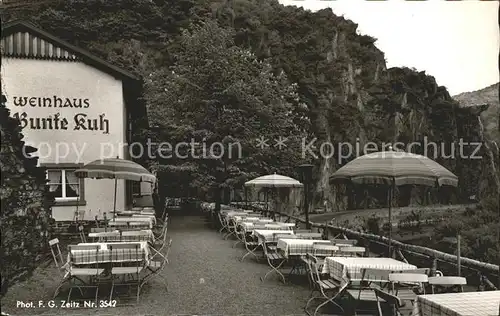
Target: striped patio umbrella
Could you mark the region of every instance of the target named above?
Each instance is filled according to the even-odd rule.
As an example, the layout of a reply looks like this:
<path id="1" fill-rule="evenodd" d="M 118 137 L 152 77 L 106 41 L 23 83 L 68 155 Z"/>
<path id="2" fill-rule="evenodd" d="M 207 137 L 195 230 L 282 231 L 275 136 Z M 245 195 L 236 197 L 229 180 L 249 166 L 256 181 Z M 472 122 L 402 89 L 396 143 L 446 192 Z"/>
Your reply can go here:
<path id="1" fill-rule="evenodd" d="M 345 181 L 349 181 L 360 184 L 384 184 L 389 186 L 389 253 L 390 253 L 392 234 L 391 207 L 391 203 L 394 187 L 402 185 L 409 185 L 441 186 L 445 185 L 457 187 L 458 183 L 458 177 L 441 165 L 425 156 L 399 151 L 393 151 L 391 146 L 388 151 L 378 152 L 361 156 L 348 163 L 333 174 L 330 178 L 330 182 Z"/>
<path id="2" fill-rule="evenodd" d="M 155 183 L 156 181 L 156 177 L 143 167 L 135 162 L 118 158 L 109 158 L 107 159 L 101 159 L 93 161 L 83 166 L 82 168 L 75 171 L 75 175 L 79 178 L 113 179 L 115 179 L 114 202 L 113 210 L 114 212 L 114 218 L 116 213 L 116 201 L 117 179 L 121 179 L 135 181 Z"/>

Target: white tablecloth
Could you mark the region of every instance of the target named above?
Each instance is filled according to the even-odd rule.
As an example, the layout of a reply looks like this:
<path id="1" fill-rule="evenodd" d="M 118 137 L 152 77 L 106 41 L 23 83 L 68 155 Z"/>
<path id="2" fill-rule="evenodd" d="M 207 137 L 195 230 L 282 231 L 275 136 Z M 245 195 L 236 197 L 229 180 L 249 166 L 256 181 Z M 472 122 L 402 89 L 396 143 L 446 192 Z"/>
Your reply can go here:
<path id="1" fill-rule="evenodd" d="M 273 235 L 276 233 L 293 235 L 294 233 L 293 231 L 289 230 L 272 230 L 274 229 L 264 230 L 259 229 L 257 230 L 253 230 L 253 235 L 257 236 L 259 244 L 260 243 L 272 241 L 276 241 L 274 240 L 273 239 Z"/>
<path id="2" fill-rule="evenodd" d="M 120 222 L 148 222 L 152 224 L 154 224 L 156 223 L 156 219 L 153 215 L 153 217 L 118 217 L 114 219 L 110 219 L 110 223 L 111 221 Z"/>
<path id="3" fill-rule="evenodd" d="M 453 293 L 422 295 L 418 296 L 412 315 L 417 316 L 487 316 L 500 315 L 500 291 L 486 291 L 482 292 L 475 292 Z"/>
<path id="4" fill-rule="evenodd" d="M 264 225 L 265 226 L 265 230 L 269 229 L 272 230 L 289 230 L 289 228 L 285 226 L 276 224 L 272 222 L 265 221 L 263 222 L 256 222 L 256 224 L 259 225 L 259 230 L 264 228 L 260 227 L 260 226 Z M 254 222 L 242 222 L 239 224 L 244 230 L 248 231 L 252 231 L 254 226 Z"/>
<path id="5" fill-rule="evenodd" d="M 351 281 L 360 281 L 362 278 L 362 269 L 374 269 L 393 270 L 395 271 L 416 269 L 417 267 L 413 265 L 390 258 L 357 257 L 326 257 L 322 272 L 329 275 L 337 280 L 348 279 Z"/>
<path id="6" fill-rule="evenodd" d="M 238 211 L 234 211 L 222 212 L 221 210 L 222 215 L 223 215 L 228 218 L 234 218 L 236 216 L 247 216 L 245 215 L 249 212 Z"/>
<path id="7" fill-rule="evenodd" d="M 141 241 L 139 242 L 124 242 L 120 244 L 139 244 L 140 248 L 139 258 L 136 257 L 135 250 L 117 249 L 117 252 L 113 251 L 113 255 L 112 262 L 128 262 L 142 260 L 149 260 L 149 246 L 147 241 Z M 111 242 L 107 243 L 98 242 L 94 243 L 80 243 L 77 245 L 99 246 L 99 250 L 98 254 L 100 263 L 109 262 L 111 261 L 111 252 L 109 248 L 110 243 L 111 244 L 121 243 L 119 242 Z M 88 251 L 84 250 L 74 250 L 70 252 L 74 259 L 73 264 L 92 264 L 97 262 L 97 258 L 88 255 Z M 68 254 L 68 261 L 70 261 L 70 254 Z"/>
<path id="8" fill-rule="evenodd" d="M 152 239 L 154 236 L 152 230 L 140 230 L 138 231 L 122 231 L 122 235 L 123 237 L 136 236 L 140 235 L 141 236 L 146 236 Z M 97 232 L 95 233 L 89 233 L 88 236 L 92 238 L 107 237 L 109 233 L 110 232 Z M 119 238 L 119 230 L 114 230 L 113 233 L 117 233 Z"/>
<path id="9" fill-rule="evenodd" d="M 313 243 L 324 243 L 329 244 L 330 242 L 329 240 L 325 240 L 303 239 L 279 239 L 277 244 L 277 248 L 281 250 L 285 257 L 292 256 L 305 255 L 308 253 L 313 253 Z"/>

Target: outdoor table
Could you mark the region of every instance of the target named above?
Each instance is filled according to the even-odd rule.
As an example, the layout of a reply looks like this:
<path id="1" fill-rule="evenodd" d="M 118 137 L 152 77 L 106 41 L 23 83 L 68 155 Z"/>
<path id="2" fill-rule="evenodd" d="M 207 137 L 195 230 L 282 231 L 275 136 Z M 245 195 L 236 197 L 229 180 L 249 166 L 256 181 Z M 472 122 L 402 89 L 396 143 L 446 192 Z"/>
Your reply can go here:
<path id="1" fill-rule="evenodd" d="M 305 255 L 308 253 L 313 253 L 313 243 L 324 243 L 328 244 L 331 242 L 328 240 L 300 239 L 292 239 L 280 238 L 277 243 L 277 248 L 282 251 L 283 255 L 287 258 L 290 256 L 300 256 Z"/>
<path id="2" fill-rule="evenodd" d="M 251 215 L 253 216 L 250 216 L 238 215 L 231 218 L 237 223 L 244 221 L 264 221 L 272 221 L 272 219 L 270 219 L 259 216 Z"/>
<path id="3" fill-rule="evenodd" d="M 377 269 L 398 271 L 405 270 L 412 270 L 417 268 L 416 266 L 390 258 L 357 257 L 326 257 L 325 262 L 323 266 L 322 273 L 328 274 L 333 278 L 339 280 L 361 281 L 362 277 L 362 269 Z M 385 280 L 370 280 L 379 282 Z"/>
<path id="4" fill-rule="evenodd" d="M 276 224 L 271 221 L 272 222 L 266 221 L 263 222 L 261 221 L 257 222 L 242 222 L 239 224 L 244 230 L 248 231 L 252 231 L 252 228 L 256 223 L 259 227 L 259 229 L 270 230 L 279 230 L 284 231 L 289 230 L 288 227 Z M 264 228 L 260 227 L 264 224 Z"/>
<path id="5" fill-rule="evenodd" d="M 278 241 L 274 239 L 274 234 L 286 234 L 293 235 L 294 233 L 293 231 L 289 230 L 275 230 L 271 229 L 267 230 L 257 229 L 259 230 L 253 230 L 252 234 L 258 238 L 258 240 L 259 244 L 263 244 L 265 242 L 271 242 Z"/>
<path id="6" fill-rule="evenodd" d="M 119 217 L 117 218 L 108 220 L 111 222 L 111 221 L 120 222 L 142 222 L 142 221 L 146 222 L 150 222 L 151 225 L 156 224 L 156 219 L 153 217 Z"/>
<path id="7" fill-rule="evenodd" d="M 121 251 L 113 252 L 117 255 L 113 257 L 113 262 L 132 262 L 144 260 L 148 261 L 149 255 L 149 246 L 147 241 L 140 241 L 138 242 L 123 242 L 121 243 L 128 244 L 140 244 L 140 250 L 138 259 L 135 256 L 135 252 L 131 252 L 127 250 L 123 249 L 118 249 Z M 111 252 L 108 245 L 113 244 L 117 244 L 121 242 L 118 242 L 110 242 L 106 243 L 102 242 L 98 242 L 94 243 L 80 243 L 77 245 L 94 246 L 99 246 L 99 250 L 98 254 L 99 258 L 98 263 L 104 263 L 111 262 Z M 71 252 L 73 256 L 74 261 L 71 263 L 78 265 L 85 264 L 93 264 L 97 263 L 97 258 L 92 258 L 85 254 L 86 250 L 75 250 Z M 68 263 L 70 260 L 70 254 L 68 254 Z"/>
<path id="8" fill-rule="evenodd" d="M 151 241 L 154 237 L 152 230 L 142 230 L 136 231 L 138 230 L 134 231 L 122 231 L 121 236 L 124 237 L 129 237 L 141 235 L 142 236 L 147 236 Z M 91 238 L 97 238 L 104 237 L 108 236 L 109 232 L 99 232 L 95 233 L 90 233 L 87 235 Z M 121 232 L 118 230 L 111 231 L 115 233 L 117 233 Z"/>
<path id="9" fill-rule="evenodd" d="M 290 228 L 295 228 L 296 226 L 296 224 L 294 223 L 278 222 L 273 222 L 273 224 L 274 224 Z"/>
<path id="10" fill-rule="evenodd" d="M 154 215 L 146 214 L 134 214 L 133 216 L 132 214 L 132 218 L 149 218 L 153 220 L 154 222 L 156 218 Z"/>
<path id="11" fill-rule="evenodd" d="M 249 213 L 250 212 L 240 211 L 221 211 L 221 215 L 228 217 L 233 217 L 238 215 L 242 215 L 243 216 Z"/>
<path id="12" fill-rule="evenodd" d="M 116 216 L 120 216 L 122 217 L 127 216 L 131 216 L 136 214 L 140 214 L 140 211 L 132 211 L 128 210 L 130 211 L 115 211 L 117 212 L 110 211 L 111 214 L 115 213 Z"/>
<path id="13" fill-rule="evenodd" d="M 141 228 L 146 229 L 151 229 L 153 228 L 151 222 L 144 221 L 140 221 L 126 222 L 119 221 L 113 222 L 115 221 L 111 221 L 106 224 L 110 227 L 120 227 L 121 230 L 124 230 L 128 228 L 132 228 L 136 230 Z"/>
<path id="14" fill-rule="evenodd" d="M 417 316 L 485 316 L 500 315 L 500 291 L 495 291 L 469 292 L 421 295 L 417 296 L 417 298 L 412 315 Z"/>

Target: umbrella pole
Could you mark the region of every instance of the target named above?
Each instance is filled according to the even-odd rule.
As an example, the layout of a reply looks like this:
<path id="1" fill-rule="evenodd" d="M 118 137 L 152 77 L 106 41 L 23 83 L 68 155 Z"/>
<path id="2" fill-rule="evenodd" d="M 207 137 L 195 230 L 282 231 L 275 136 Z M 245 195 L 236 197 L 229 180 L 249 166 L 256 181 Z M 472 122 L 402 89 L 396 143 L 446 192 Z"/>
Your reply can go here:
<path id="1" fill-rule="evenodd" d="M 113 214 L 113 221 L 115 221 L 116 215 L 116 203 L 117 187 L 117 178 L 115 177 L 114 193 L 114 197 Z"/>
<path id="2" fill-rule="evenodd" d="M 265 196 L 266 204 L 266 216 L 270 215 L 269 214 L 269 190 L 266 190 L 265 192 L 266 198 Z"/>
<path id="3" fill-rule="evenodd" d="M 245 208 L 248 209 L 248 200 L 247 187 L 244 187 L 245 201 Z"/>
<path id="4" fill-rule="evenodd" d="M 391 244 L 392 242 L 392 200 L 393 190 L 393 186 L 392 183 L 389 189 L 388 199 L 389 201 L 389 215 L 388 213 L 389 219 L 389 235 L 388 248 L 389 258 L 392 258 Z"/>

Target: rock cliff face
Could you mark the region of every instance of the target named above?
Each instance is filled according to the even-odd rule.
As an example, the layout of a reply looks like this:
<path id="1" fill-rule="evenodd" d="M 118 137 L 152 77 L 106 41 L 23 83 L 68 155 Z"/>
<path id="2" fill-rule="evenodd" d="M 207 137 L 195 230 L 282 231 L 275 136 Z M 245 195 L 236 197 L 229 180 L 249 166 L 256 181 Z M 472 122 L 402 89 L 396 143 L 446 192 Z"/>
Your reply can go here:
<path id="1" fill-rule="evenodd" d="M 394 206 L 404 206 L 417 204 L 466 202 L 473 197 L 479 197 L 479 188 L 482 180 L 480 172 L 489 164 L 488 159 L 477 159 L 488 155 L 488 149 L 480 144 L 484 141 L 479 115 L 489 107 L 479 106 L 464 108 L 452 99 L 444 87 L 438 87 L 433 77 L 408 69 L 394 68 L 382 73 L 380 80 L 375 83 L 375 89 L 370 89 L 365 95 L 360 112 L 364 119 L 362 124 L 356 128 L 361 149 L 368 142 L 374 142 L 380 150 L 383 142 L 388 142 L 397 145 L 399 149 L 429 156 L 456 174 L 459 178 L 460 185 L 457 190 L 444 188 L 434 189 L 415 186 L 407 186 L 399 187 L 393 201 Z M 329 197 L 339 209 L 350 208 L 369 208 L 386 205 L 384 188 L 362 188 L 358 185 L 347 188 L 350 193 L 346 203 L 336 203 L 344 193 L 345 188 L 331 188 Z M 338 168 L 338 163 L 330 160 L 322 161 L 320 169 L 329 171 L 322 174 L 324 180 Z M 357 104 L 354 110 L 360 110 Z M 331 125 L 331 130 L 336 129 Z M 332 137 L 330 133 L 327 137 Z"/>
<path id="2" fill-rule="evenodd" d="M 469 197 L 478 197 L 482 171 L 488 163 L 481 159 L 471 159 L 472 154 L 477 156 L 486 154 L 484 146 L 476 153 L 476 148 L 483 140 L 479 115 L 487 110 L 486 106 L 464 108 L 451 98 L 445 87 L 438 86 L 434 78 L 424 73 L 407 68 L 397 68 L 387 69 L 383 53 L 374 44 L 376 40 L 370 36 L 358 34 L 356 23 L 338 16 L 328 9 L 312 12 L 293 7 L 285 7 L 272 2 L 262 5 L 255 1 L 239 2 L 226 1 L 216 9 L 218 21 L 235 28 L 238 44 L 249 47 L 261 57 L 271 59 L 277 69 L 283 69 L 291 80 L 298 83 L 301 99 L 308 107 L 312 124 L 311 140 L 316 139 L 313 155 L 305 154 L 316 166 L 314 191 L 311 208 L 323 208 L 326 203 L 332 211 L 356 208 L 373 208 L 387 206 L 386 190 L 380 187 L 364 188 L 357 186 L 332 186 L 329 182 L 330 177 L 340 166 L 363 153 L 364 146 L 381 150 L 383 144 L 401 142 L 405 150 L 428 155 L 459 176 L 460 185 L 458 189 L 434 189 L 411 186 L 398 188 L 392 204 L 397 206 L 469 201 Z M 287 196 L 282 202 L 291 201 Z"/>
<path id="3" fill-rule="evenodd" d="M 488 109 L 481 113 L 481 118 L 484 128 L 485 134 L 489 139 L 498 143 L 500 142 L 500 96 L 499 98 L 500 83 L 497 83 L 482 89 L 475 91 L 462 93 L 453 97 L 453 99 L 457 100 L 462 107 L 476 106 L 482 104 L 487 104 L 489 105 Z"/>

